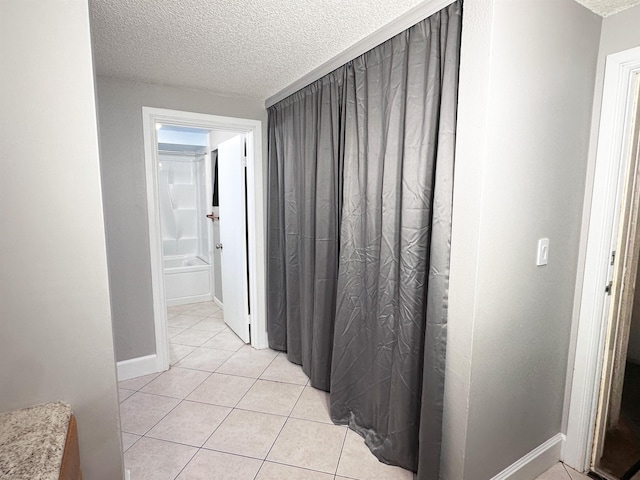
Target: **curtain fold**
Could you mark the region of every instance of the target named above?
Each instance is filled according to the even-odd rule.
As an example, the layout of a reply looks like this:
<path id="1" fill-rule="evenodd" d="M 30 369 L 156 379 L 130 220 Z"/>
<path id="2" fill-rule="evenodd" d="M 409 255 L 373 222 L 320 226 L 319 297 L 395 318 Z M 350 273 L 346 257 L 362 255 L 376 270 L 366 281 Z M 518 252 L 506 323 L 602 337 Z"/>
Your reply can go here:
<path id="1" fill-rule="evenodd" d="M 268 224 L 267 319 L 269 344 L 271 348 L 287 352 L 289 360 L 302 366 L 314 387 L 329 391 L 337 280 L 339 229 L 342 197 L 344 81 L 346 69 L 342 67 L 268 109 Z"/>
<path id="2" fill-rule="evenodd" d="M 314 387 L 329 390 L 332 420 L 356 430 L 379 460 L 416 471 L 420 480 L 438 479 L 442 422 L 455 133 L 462 5 L 459 0 L 269 109 L 269 197 L 268 334 L 271 348 L 286 350 L 290 360 L 303 366 Z"/>

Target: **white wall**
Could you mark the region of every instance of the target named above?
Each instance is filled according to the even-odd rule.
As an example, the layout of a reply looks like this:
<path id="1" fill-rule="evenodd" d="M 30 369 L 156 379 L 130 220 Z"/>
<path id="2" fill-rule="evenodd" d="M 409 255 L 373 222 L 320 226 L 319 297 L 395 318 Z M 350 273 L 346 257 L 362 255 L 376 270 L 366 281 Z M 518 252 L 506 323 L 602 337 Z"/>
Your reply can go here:
<path id="1" fill-rule="evenodd" d="M 263 124 L 263 136 L 266 132 L 266 112 L 263 101 L 217 95 L 210 92 L 127 81 L 104 77 L 97 77 L 97 91 L 105 217 L 116 353 L 117 361 L 153 354 L 155 350 L 146 198 L 142 117 L 142 106 L 162 108 L 225 116 L 262 120 Z M 266 167 L 266 141 L 263 141 L 265 163 Z"/>
<path id="2" fill-rule="evenodd" d="M 0 4 L 0 148 L 2 155 L 0 179 L 0 346 L 0 412 L 60 399 L 71 403 L 78 422 L 81 461 L 84 477 L 90 480 L 111 480 L 122 478 L 122 459 L 102 209 L 94 89 L 87 1 L 67 1 L 3 0 Z"/>
<path id="3" fill-rule="evenodd" d="M 481 0 L 466 3 L 464 17 L 454 209 L 443 465 L 443 478 L 488 480 L 561 431 L 584 190 L 593 92 L 601 19 L 572 0 Z M 536 267 L 536 241 L 544 236 L 550 238 L 550 257 L 548 266 Z M 535 465 L 526 474 L 533 477 L 559 458 L 559 447 L 544 464 Z"/>

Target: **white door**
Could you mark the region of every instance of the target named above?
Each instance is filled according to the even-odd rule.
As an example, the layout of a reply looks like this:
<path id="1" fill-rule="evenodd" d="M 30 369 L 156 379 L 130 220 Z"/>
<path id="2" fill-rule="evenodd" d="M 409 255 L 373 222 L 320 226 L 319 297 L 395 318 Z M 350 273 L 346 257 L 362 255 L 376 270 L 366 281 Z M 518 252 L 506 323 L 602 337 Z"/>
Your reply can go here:
<path id="1" fill-rule="evenodd" d="M 246 343 L 250 343 L 249 324 L 248 288 L 246 221 L 245 186 L 245 135 L 239 135 L 218 145 L 218 172 L 219 178 L 218 187 L 220 206 L 219 222 L 220 228 L 220 244 L 215 246 L 221 250 L 222 282 L 224 305 L 224 315 L 225 323 Z"/>

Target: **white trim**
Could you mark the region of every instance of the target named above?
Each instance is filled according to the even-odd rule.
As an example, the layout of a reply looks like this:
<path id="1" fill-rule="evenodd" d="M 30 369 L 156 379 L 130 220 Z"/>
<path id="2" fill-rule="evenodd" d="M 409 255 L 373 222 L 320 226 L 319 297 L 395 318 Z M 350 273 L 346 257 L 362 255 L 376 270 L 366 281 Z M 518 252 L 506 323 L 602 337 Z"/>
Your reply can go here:
<path id="1" fill-rule="evenodd" d="M 156 354 L 145 356 L 117 362 L 117 375 L 118 381 L 128 380 L 128 379 L 157 372 L 156 366 L 157 362 Z"/>
<path id="2" fill-rule="evenodd" d="M 275 104 L 301 89 L 326 75 L 332 71 L 363 54 L 446 7 L 456 0 L 427 0 L 408 11 L 388 24 L 379 29 L 324 63 L 267 99 L 265 103 L 267 108 Z"/>
<path id="3" fill-rule="evenodd" d="M 611 274 L 610 255 L 616 244 L 621 191 L 627 164 L 623 154 L 630 120 L 629 97 L 635 73 L 640 72 L 640 47 L 607 56 L 606 62 L 600 125 L 592 197 L 585 202 L 585 208 L 591 206 L 582 292 L 578 325 L 574 366 L 568 417 L 566 440 L 563 461 L 573 468 L 581 472 L 589 470 L 598 401 L 598 391 L 601 377 L 608 304 L 604 289 Z"/>
<path id="4" fill-rule="evenodd" d="M 145 147 L 145 166 L 147 173 L 147 193 L 150 249 L 152 272 L 152 288 L 154 299 L 154 314 L 156 333 L 156 352 L 163 357 L 158 359 L 158 371 L 166 370 L 169 365 L 164 283 L 162 267 L 163 263 L 160 224 L 157 193 L 155 188 L 157 184 L 156 137 L 155 122 L 216 130 L 225 130 L 248 134 L 247 151 L 247 180 L 249 185 L 247 210 L 248 216 L 249 258 L 252 346 L 256 348 L 268 348 L 266 332 L 266 299 L 265 280 L 266 248 L 264 236 L 264 196 L 262 158 L 262 122 L 255 120 L 187 112 L 181 111 L 148 107 L 142 107 Z"/>
<path id="5" fill-rule="evenodd" d="M 175 299 L 171 299 L 166 301 L 166 306 L 175 306 L 187 304 L 194 303 L 209 301 L 213 301 L 213 296 L 210 292 L 210 294 L 196 295 L 194 296 L 182 297 Z"/>
<path id="6" fill-rule="evenodd" d="M 159 200 L 156 188 L 149 188 L 150 185 L 157 185 L 157 148 L 157 133 L 154 118 L 143 109 L 143 131 L 145 162 L 145 176 L 146 184 L 151 273 L 152 287 L 156 358 L 156 364 L 153 372 L 147 373 L 153 373 L 167 370 L 169 366 L 169 352 L 167 326 L 167 315 L 163 274 L 163 262 L 160 223 L 160 212 L 155 206 L 159 204 Z"/>
<path id="7" fill-rule="evenodd" d="M 537 477 L 559 461 L 562 455 L 562 451 L 565 438 L 563 434 L 559 433 L 515 462 L 490 480 L 526 480 Z"/>
<path id="8" fill-rule="evenodd" d="M 249 232 L 248 238 L 250 291 L 251 344 L 256 348 L 268 348 L 266 313 L 266 250 L 264 226 L 266 217 L 265 212 L 263 185 L 263 172 L 261 159 L 262 145 L 262 138 L 259 124 L 253 135 L 247 137 L 247 184 L 255 186 L 247 190 L 247 208 Z M 255 152 L 254 162 L 249 161 L 251 151 Z"/>

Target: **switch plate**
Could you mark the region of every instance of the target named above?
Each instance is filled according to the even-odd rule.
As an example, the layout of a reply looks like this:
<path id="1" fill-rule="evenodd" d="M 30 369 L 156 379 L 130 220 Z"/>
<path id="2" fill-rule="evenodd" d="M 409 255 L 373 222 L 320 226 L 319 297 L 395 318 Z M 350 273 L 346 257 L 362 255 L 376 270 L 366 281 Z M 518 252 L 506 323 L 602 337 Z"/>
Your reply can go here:
<path id="1" fill-rule="evenodd" d="M 538 240 L 537 257 L 537 266 L 543 266 L 548 264 L 549 254 L 549 238 L 543 238 Z"/>

